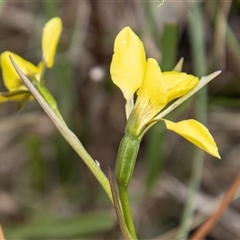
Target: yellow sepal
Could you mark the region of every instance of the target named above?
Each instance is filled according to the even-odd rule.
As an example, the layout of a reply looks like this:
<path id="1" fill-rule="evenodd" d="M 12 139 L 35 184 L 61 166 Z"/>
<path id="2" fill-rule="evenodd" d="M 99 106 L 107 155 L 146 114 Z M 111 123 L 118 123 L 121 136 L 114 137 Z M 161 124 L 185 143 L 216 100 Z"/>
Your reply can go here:
<path id="1" fill-rule="evenodd" d="M 146 65 L 145 50 L 142 42 L 137 36 L 129 27 L 125 27 L 117 36 L 115 40 L 114 47 L 114 52 L 110 68 L 111 76 L 113 81 L 121 90 L 127 102 L 131 101 L 132 97 L 136 91 L 141 85 L 144 76 Z"/>
<path id="2" fill-rule="evenodd" d="M 62 22 L 60 18 L 59 17 L 55 17 L 55 18 L 50 19 L 46 24 L 43 29 L 42 42 L 42 51 L 43 53 L 42 60 L 46 66 L 46 67 L 50 68 L 53 66 L 55 54 L 57 46 L 62 30 Z"/>
<path id="3" fill-rule="evenodd" d="M 162 119 L 165 123 L 168 130 L 171 130 L 180 135 L 198 147 L 202 149 L 208 153 L 220 159 L 221 158 L 219 154 L 217 146 L 212 136 L 206 127 L 199 122 L 195 120 L 191 119 L 182 121 L 175 123 L 165 119 Z"/>

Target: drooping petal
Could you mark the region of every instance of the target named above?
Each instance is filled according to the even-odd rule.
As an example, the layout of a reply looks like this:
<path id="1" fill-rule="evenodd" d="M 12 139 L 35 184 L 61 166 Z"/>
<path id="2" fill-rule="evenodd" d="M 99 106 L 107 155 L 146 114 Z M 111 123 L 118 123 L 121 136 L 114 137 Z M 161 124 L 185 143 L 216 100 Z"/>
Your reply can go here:
<path id="1" fill-rule="evenodd" d="M 11 55 L 13 59 L 25 75 L 30 76 L 34 76 L 38 74 L 39 73 L 39 69 L 34 65 L 32 63 L 25 60 L 16 54 L 13 53 L 8 51 L 6 51 L 1 54 L 0 59 L 1 57 L 1 65 L 3 77 L 4 84 L 9 91 L 23 89 L 23 90 L 27 90 L 27 89 L 20 78 L 13 66 L 10 60 L 9 56 Z"/>
<path id="2" fill-rule="evenodd" d="M 167 99 L 168 95 L 167 91 L 161 71 L 156 60 L 150 58 L 147 62 L 146 73 L 142 84 L 137 94 L 138 94 L 137 98 L 136 103 L 128 121 L 132 126 L 136 125 L 135 129 L 138 132 L 134 134 L 138 135 L 143 129 L 142 128 L 151 122 L 154 117 L 167 103 Z"/>
<path id="3" fill-rule="evenodd" d="M 182 121 L 175 123 L 165 119 L 162 119 L 165 123 L 168 130 L 172 130 L 200 148 L 212 155 L 218 158 L 221 158 L 218 152 L 218 149 L 214 140 L 212 136 L 206 127 L 199 122 L 195 120 L 191 119 Z"/>
<path id="4" fill-rule="evenodd" d="M 164 72 L 163 75 L 164 79 L 168 92 L 168 102 L 169 102 L 186 94 L 198 84 L 199 80 L 198 78 L 192 75 L 189 75 L 185 73 L 181 72 L 172 71 L 170 72 Z"/>
<path id="5" fill-rule="evenodd" d="M 55 18 L 50 19 L 46 24 L 43 29 L 42 42 L 42 50 L 43 54 L 42 59 L 46 66 L 46 67 L 50 68 L 53 66 L 55 54 L 58 42 L 61 34 L 62 28 L 62 22 L 60 18 L 59 17 L 55 17 Z"/>
<path id="6" fill-rule="evenodd" d="M 137 36 L 131 29 L 130 27 L 125 27 L 117 36 L 115 40 L 114 47 L 114 52 L 111 64 L 110 70 L 112 79 L 115 84 L 120 88 L 123 93 L 124 97 L 127 101 L 131 101 L 132 97 L 136 91 L 140 86 L 143 80 L 144 75 L 146 66 L 146 62 L 145 53 L 144 47 L 141 41 Z"/>
<path id="7" fill-rule="evenodd" d="M 12 101 L 17 102 L 19 102 L 23 100 L 32 100 L 33 98 L 30 93 L 29 91 L 25 90 L 14 90 L 16 91 L 4 92 L 0 93 L 0 103 Z"/>

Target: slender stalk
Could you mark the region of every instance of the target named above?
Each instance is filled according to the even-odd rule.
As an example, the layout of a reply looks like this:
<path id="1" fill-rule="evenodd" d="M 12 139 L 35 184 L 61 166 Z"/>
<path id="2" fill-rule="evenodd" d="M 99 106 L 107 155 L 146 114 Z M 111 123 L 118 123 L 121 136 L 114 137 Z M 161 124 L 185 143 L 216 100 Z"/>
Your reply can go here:
<path id="1" fill-rule="evenodd" d="M 189 29 L 194 67 L 194 71 L 196 75 L 201 76 L 206 74 L 206 61 L 204 45 L 203 26 L 203 18 L 201 12 L 200 4 L 196 2 L 189 3 Z M 192 168 L 192 175 L 190 181 L 190 186 L 188 195 L 178 234 L 176 238 L 182 240 L 187 239 L 188 234 L 190 230 L 194 209 L 194 205 L 196 200 L 196 196 L 199 189 L 201 178 L 204 159 L 204 153 L 200 149 L 194 148 L 194 156 Z M 196 94 L 195 100 L 197 98 L 196 114 L 196 118 L 202 122 L 202 123 L 206 122 L 206 101 L 207 103 L 206 87 Z"/>
<path id="2" fill-rule="evenodd" d="M 131 211 L 128 194 L 128 188 L 127 186 L 123 186 L 119 184 L 118 185 L 119 195 L 122 206 L 123 214 L 124 214 L 125 222 L 131 235 L 133 239 L 137 239 L 137 238 L 134 225 Z"/>
<path id="3" fill-rule="evenodd" d="M 126 224 L 124 216 L 122 211 L 122 207 L 118 197 L 117 191 L 114 185 L 114 183 L 111 172 L 110 167 L 109 170 L 109 175 L 110 183 L 112 194 L 114 207 L 118 220 L 119 226 L 121 230 L 121 232 L 123 236 L 124 240 L 128 240 L 133 238 L 132 237 L 130 233 Z"/>
<path id="4" fill-rule="evenodd" d="M 132 178 L 132 175 L 134 171 L 136 160 L 138 153 L 140 145 L 141 139 L 138 137 L 134 136 L 127 131 L 128 125 L 127 125 L 124 136 L 119 146 L 116 163 L 115 167 L 115 171 L 116 179 L 118 184 L 119 196 L 124 217 L 127 226 L 129 231 L 133 238 L 133 239 L 137 239 L 134 226 L 128 195 L 128 187 L 130 182 Z"/>

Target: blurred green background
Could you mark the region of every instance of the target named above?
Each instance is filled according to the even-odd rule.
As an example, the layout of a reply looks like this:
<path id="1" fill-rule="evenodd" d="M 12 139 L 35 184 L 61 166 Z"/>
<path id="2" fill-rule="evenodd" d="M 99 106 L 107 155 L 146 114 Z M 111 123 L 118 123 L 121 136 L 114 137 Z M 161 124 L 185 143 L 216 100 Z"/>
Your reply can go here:
<path id="1" fill-rule="evenodd" d="M 57 52 L 54 67 L 47 72 L 46 78 L 48 87 L 58 101 L 60 110 L 67 123 L 76 134 L 93 157 L 98 160 L 103 171 L 107 174 L 107 166 L 113 169 L 119 142 L 123 136 L 125 123 L 124 100 L 120 91 L 111 81 L 109 70 L 115 37 L 123 27 L 130 26 L 143 41 L 148 57 L 156 58 L 164 71 L 171 70 L 180 58 L 184 58 L 183 70 L 201 77 L 219 69 L 223 72 L 203 90 L 174 111 L 168 118 L 175 121 L 191 118 L 195 118 L 207 125 L 218 144 L 222 160 L 218 160 L 195 149 L 192 145 L 173 133 L 167 132 L 161 124 L 157 124 L 143 139 L 133 179 L 130 188 L 130 193 L 136 228 L 140 239 L 173 239 L 181 224 L 189 186 L 197 191 L 197 202 L 194 206 L 195 214 L 190 231 L 200 225 L 215 208 L 222 193 L 228 189 L 235 177 L 239 174 L 240 134 L 240 1 L 167 1 L 159 8 L 160 1 L 26 1 L 0 1 L 0 53 L 9 50 L 36 64 L 41 60 L 41 37 L 43 25 L 52 17 L 59 16 L 63 22 L 63 30 Z M 57 131 L 49 119 L 34 100 L 18 112 L 14 103 L 0 104 L 0 221 L 7 239 L 71 239 L 120 239 L 120 233 L 114 211 L 109 200 L 100 186 L 86 167 Z M 240 239 L 239 221 L 240 199 L 236 198 L 206 239 Z M 1 92 L 6 91 L 1 78 L 0 85 Z"/>

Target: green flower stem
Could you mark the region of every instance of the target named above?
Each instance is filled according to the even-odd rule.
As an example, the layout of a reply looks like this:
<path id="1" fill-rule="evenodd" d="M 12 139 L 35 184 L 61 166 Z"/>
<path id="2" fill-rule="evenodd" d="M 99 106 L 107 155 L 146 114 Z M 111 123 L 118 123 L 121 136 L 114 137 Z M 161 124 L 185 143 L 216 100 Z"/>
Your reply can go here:
<path id="1" fill-rule="evenodd" d="M 128 186 L 131 180 L 135 165 L 136 160 L 140 145 L 140 139 L 126 132 L 123 138 L 120 143 L 116 162 L 115 171 L 116 177 L 118 184 L 122 185 L 123 186 Z"/>
<path id="2" fill-rule="evenodd" d="M 120 201 L 121 203 L 124 216 L 126 224 L 130 233 L 134 239 L 137 239 L 134 226 L 129 200 L 128 193 L 128 187 L 131 180 L 135 165 L 136 160 L 140 145 L 141 139 L 128 133 L 126 133 L 121 141 L 119 148 L 116 162 L 115 171 L 117 181 L 118 185 Z"/>
<path id="3" fill-rule="evenodd" d="M 120 184 L 118 184 L 119 195 L 122 208 L 124 216 L 125 222 L 130 233 L 132 237 L 132 239 L 137 239 L 137 238 L 133 221 L 130 204 L 129 201 L 128 191 L 128 187 Z"/>
<path id="4" fill-rule="evenodd" d="M 38 91 L 31 82 L 22 72 L 10 56 L 10 59 L 14 67 L 22 80 L 28 88 L 29 90 L 44 110 L 53 122 L 54 123 L 56 127 L 65 139 L 70 145 L 82 159 L 96 178 L 99 182 L 112 202 L 113 202 L 112 197 L 109 181 L 100 168 L 92 158 L 83 146 L 82 144 L 76 136 L 59 118 L 47 103 Z"/>
<path id="5" fill-rule="evenodd" d="M 111 172 L 110 167 L 109 170 L 109 174 L 110 184 L 112 192 L 112 194 L 114 205 L 115 210 L 118 220 L 119 226 L 121 230 L 122 236 L 123 234 L 123 239 L 126 240 L 133 239 L 132 235 L 130 233 L 126 224 L 126 223 L 123 212 L 122 213 L 122 209 L 121 202 L 119 200 L 117 191 L 115 186 L 114 183 Z"/>

